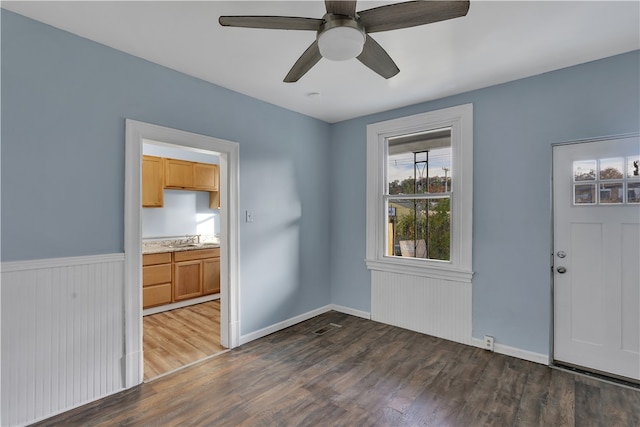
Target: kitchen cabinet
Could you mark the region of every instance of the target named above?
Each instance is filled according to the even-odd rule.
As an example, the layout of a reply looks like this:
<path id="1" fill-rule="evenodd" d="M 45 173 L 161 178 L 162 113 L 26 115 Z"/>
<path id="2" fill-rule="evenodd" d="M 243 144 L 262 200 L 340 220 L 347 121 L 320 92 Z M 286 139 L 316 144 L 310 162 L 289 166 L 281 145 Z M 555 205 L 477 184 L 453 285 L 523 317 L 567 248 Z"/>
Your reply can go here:
<path id="1" fill-rule="evenodd" d="M 199 163 L 193 163 L 193 177 L 194 189 L 208 191 L 218 191 L 219 183 L 218 184 L 219 175 L 218 165 Z"/>
<path id="2" fill-rule="evenodd" d="M 203 249 L 180 252 L 173 252 L 174 269 L 173 272 L 173 297 L 174 301 L 179 301 L 200 296 L 220 292 L 220 252 L 219 248 L 213 248 L 211 249 Z"/>
<path id="3" fill-rule="evenodd" d="M 163 207 L 164 181 L 164 166 L 163 159 L 159 157 L 149 156 L 144 155 L 142 161 L 142 207 Z"/>
<path id="4" fill-rule="evenodd" d="M 172 258 L 171 253 L 160 253 L 158 254 L 151 254 L 143 255 L 143 308 L 147 308 L 170 303 L 172 302 Z"/>
<path id="5" fill-rule="evenodd" d="M 165 159 L 165 188 L 190 189 L 194 187 L 194 181 L 193 164 L 192 162 L 174 159 Z"/>
<path id="6" fill-rule="evenodd" d="M 220 293 L 220 258 L 220 257 L 203 260 L 203 294 L 206 295 L 211 294 Z"/>
<path id="7" fill-rule="evenodd" d="M 165 159 L 165 187 L 170 188 L 183 189 L 199 191 L 218 191 L 219 183 L 219 170 L 218 165 L 193 162 L 174 159 Z"/>
<path id="8" fill-rule="evenodd" d="M 202 295 L 202 261 L 184 261 L 174 263 L 174 275 L 173 277 L 174 291 L 173 295 L 174 301 L 178 301 L 191 298 L 197 297 Z"/>

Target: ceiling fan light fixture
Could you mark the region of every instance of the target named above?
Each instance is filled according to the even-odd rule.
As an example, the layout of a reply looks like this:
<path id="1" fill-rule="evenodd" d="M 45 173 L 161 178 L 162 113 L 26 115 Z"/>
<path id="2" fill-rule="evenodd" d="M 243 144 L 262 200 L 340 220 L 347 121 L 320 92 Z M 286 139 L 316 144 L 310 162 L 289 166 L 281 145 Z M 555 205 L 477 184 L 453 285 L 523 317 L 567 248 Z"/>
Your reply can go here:
<path id="1" fill-rule="evenodd" d="M 326 59 L 337 61 L 342 61 L 354 58 L 361 54 L 366 38 L 365 33 L 359 28 L 352 26 L 336 26 L 327 29 L 319 33 L 317 40 L 320 53 Z"/>

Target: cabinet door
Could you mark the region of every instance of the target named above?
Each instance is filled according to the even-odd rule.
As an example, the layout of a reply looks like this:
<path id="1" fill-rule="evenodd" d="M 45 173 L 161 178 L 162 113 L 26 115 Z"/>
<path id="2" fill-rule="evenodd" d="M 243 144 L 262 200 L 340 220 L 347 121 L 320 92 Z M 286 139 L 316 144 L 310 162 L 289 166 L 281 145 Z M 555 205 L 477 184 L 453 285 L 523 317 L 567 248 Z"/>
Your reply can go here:
<path id="1" fill-rule="evenodd" d="M 150 156 L 143 156 L 142 165 L 142 207 L 163 207 L 163 190 L 164 184 L 163 180 L 164 174 L 164 166 L 162 160 L 162 158 Z"/>
<path id="2" fill-rule="evenodd" d="M 143 288 L 143 309 L 147 308 L 171 303 L 171 283 L 162 284 L 149 286 Z"/>
<path id="3" fill-rule="evenodd" d="M 165 164 L 165 187 L 180 188 L 193 188 L 194 181 L 193 170 L 193 163 L 191 162 L 173 159 L 166 159 Z"/>
<path id="4" fill-rule="evenodd" d="M 212 294 L 220 292 L 220 258 L 213 258 L 209 259 L 203 260 L 203 292 L 206 296 L 206 294 Z"/>
<path id="5" fill-rule="evenodd" d="M 194 183 L 194 188 L 198 190 L 213 191 L 218 191 L 218 165 L 199 163 L 193 163 Z"/>
<path id="6" fill-rule="evenodd" d="M 174 264 L 174 275 L 173 279 L 174 291 L 174 301 L 178 301 L 191 298 L 197 297 L 202 295 L 202 261 L 197 260 L 195 261 L 189 261 L 179 262 Z"/>

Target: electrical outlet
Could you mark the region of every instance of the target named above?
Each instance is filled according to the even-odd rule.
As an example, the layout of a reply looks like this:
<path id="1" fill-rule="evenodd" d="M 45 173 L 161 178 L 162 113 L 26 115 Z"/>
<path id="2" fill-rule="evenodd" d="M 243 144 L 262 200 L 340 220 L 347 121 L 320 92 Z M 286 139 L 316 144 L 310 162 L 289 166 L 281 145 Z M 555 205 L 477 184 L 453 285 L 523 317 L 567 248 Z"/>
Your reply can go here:
<path id="1" fill-rule="evenodd" d="M 492 351 L 493 353 L 494 349 L 494 337 L 492 336 L 485 335 L 484 338 L 484 346 L 485 350 Z"/>

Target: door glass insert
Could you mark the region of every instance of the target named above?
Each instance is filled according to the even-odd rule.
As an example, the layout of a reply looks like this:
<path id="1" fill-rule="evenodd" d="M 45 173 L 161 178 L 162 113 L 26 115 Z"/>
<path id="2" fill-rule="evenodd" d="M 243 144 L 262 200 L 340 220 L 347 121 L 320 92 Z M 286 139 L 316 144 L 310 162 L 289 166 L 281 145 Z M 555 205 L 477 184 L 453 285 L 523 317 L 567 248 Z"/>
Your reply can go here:
<path id="1" fill-rule="evenodd" d="M 633 156 L 612 158 L 578 160 L 573 162 L 573 205 L 588 205 L 599 204 L 603 205 L 620 204 L 640 204 L 640 156 L 634 154 Z"/>

